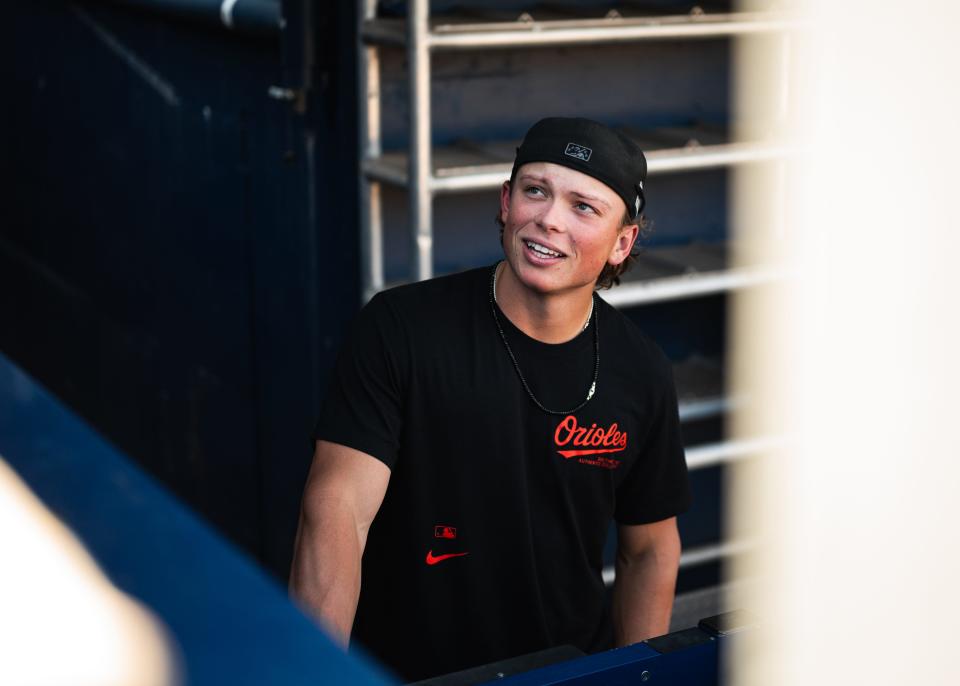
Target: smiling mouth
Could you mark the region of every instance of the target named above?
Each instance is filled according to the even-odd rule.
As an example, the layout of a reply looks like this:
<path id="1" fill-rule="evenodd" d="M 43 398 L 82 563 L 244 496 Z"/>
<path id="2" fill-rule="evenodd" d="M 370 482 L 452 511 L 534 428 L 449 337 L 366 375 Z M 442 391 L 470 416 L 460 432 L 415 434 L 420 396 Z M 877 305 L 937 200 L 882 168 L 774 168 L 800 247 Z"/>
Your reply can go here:
<path id="1" fill-rule="evenodd" d="M 537 258 L 544 259 L 559 259 L 565 257 L 563 253 L 553 250 L 533 241 L 525 240 L 523 242 L 529 251 L 533 253 Z"/>

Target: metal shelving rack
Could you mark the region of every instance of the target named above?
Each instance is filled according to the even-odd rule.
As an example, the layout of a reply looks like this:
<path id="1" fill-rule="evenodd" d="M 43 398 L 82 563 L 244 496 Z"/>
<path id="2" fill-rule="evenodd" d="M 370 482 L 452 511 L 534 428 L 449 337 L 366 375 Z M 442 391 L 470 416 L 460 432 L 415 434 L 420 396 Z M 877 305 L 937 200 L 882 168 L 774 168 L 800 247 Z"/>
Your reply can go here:
<path id="1" fill-rule="evenodd" d="M 517 141 L 465 143 L 433 149 L 431 142 L 431 54 L 439 51 L 597 45 L 644 41 L 735 37 L 756 34 L 784 34 L 795 25 L 788 14 L 771 12 L 706 13 L 696 7 L 690 14 L 656 14 L 630 7 L 611 10 L 603 18 L 571 18 L 568 11 L 537 11 L 535 15 L 488 12 L 482 17 L 430 18 L 428 0 L 408 0 L 406 19 L 378 17 L 376 0 L 362 0 L 360 19 L 359 85 L 362 146 L 361 212 L 362 278 L 364 302 L 385 287 L 381 187 L 384 183 L 407 189 L 412 247 L 411 279 L 422 280 L 433 276 L 433 198 L 438 195 L 498 188 L 509 175 Z M 714 294 L 770 283 L 781 275 L 763 265 L 729 268 L 726 247 L 695 245 L 647 250 L 619 287 L 600 294 L 612 305 L 625 307 Z M 647 154 L 649 175 L 676 173 L 780 160 L 787 151 L 762 143 L 731 140 L 725 132 L 698 128 L 672 128 L 642 131 L 626 130 Z M 406 51 L 410 96 L 409 151 L 383 152 L 381 145 L 380 102 L 380 47 L 402 48 Z M 729 441 L 687 448 L 688 468 L 699 469 L 749 458 L 768 447 L 772 439 L 760 438 L 747 441 Z M 720 415 L 741 404 L 741 399 L 726 398 L 719 386 L 705 396 L 688 398 L 678 383 L 681 421 L 690 421 Z M 682 567 L 722 559 L 742 551 L 748 543 L 732 541 L 685 551 Z"/>
<path id="2" fill-rule="evenodd" d="M 509 174 L 516 141 L 431 149 L 431 52 L 440 51 L 607 44 L 670 39 L 698 39 L 781 32 L 791 26 L 789 16 L 765 12 L 668 14 L 652 16 L 625 9 L 611 10 L 604 18 L 572 18 L 561 12 L 509 15 L 499 11 L 481 18 L 430 19 L 428 0 L 408 0 L 406 19 L 377 17 L 377 0 L 364 0 L 360 20 L 360 109 L 362 140 L 361 220 L 363 300 L 385 288 L 381 183 L 407 188 L 412 246 L 411 279 L 420 280 L 433 277 L 433 199 L 437 194 L 496 189 Z M 644 132 L 628 131 L 647 150 L 650 175 L 715 168 L 778 159 L 784 151 L 761 144 L 727 140 L 715 131 L 664 129 Z M 380 144 L 380 47 L 404 48 L 407 56 L 410 100 L 409 151 L 384 153 Z M 772 275 L 763 270 L 721 270 L 678 279 L 654 279 L 610 295 L 610 302 L 623 306 L 726 291 L 767 281 Z"/>

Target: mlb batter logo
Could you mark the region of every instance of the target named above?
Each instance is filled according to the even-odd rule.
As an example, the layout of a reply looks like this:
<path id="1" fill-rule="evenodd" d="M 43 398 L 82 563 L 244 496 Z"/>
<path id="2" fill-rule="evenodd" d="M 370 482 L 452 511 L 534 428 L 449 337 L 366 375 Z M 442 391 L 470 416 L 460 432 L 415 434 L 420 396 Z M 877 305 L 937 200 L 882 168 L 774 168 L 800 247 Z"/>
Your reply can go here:
<path id="1" fill-rule="evenodd" d="M 583 161 L 589 161 L 592 154 L 592 149 L 575 143 L 568 143 L 564 152 L 567 155 Z"/>
<path id="2" fill-rule="evenodd" d="M 434 529 L 434 534 L 435 538 L 444 539 L 457 539 L 457 532 L 456 527 L 441 525 L 436 525 Z"/>

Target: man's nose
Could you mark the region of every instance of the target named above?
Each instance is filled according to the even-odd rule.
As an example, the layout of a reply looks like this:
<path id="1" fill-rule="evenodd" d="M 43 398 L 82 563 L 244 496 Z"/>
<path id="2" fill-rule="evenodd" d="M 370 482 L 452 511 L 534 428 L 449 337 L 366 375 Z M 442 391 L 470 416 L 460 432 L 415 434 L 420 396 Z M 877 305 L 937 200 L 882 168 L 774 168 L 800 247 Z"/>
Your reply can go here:
<path id="1" fill-rule="evenodd" d="M 544 206 L 538 219 L 538 224 L 547 231 L 561 231 L 563 226 L 562 219 L 562 210 L 561 203 L 551 198 Z"/>

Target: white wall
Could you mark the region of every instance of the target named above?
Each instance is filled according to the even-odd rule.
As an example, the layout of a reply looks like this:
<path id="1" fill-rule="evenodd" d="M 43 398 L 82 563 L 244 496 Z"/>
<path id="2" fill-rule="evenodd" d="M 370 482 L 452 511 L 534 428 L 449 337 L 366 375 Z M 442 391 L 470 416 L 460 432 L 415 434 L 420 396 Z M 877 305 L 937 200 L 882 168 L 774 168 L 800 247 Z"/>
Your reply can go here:
<path id="1" fill-rule="evenodd" d="M 740 655 L 737 684 L 960 684 L 960 666 L 955 658 L 960 610 L 960 435 L 957 418 L 960 383 L 960 234 L 957 162 L 960 157 L 960 96 L 958 88 L 960 5 L 953 0 L 902 2 L 808 0 L 801 4 L 805 26 L 797 37 L 793 81 L 794 107 L 784 124 L 799 153 L 778 208 L 770 175 L 741 178 L 736 211 L 758 224 L 782 216 L 784 237 L 765 244 L 794 275 L 781 291 L 747 296 L 738 302 L 735 346 L 739 385 L 754 390 L 760 408 L 738 424 L 737 431 L 776 430 L 792 438 L 785 451 L 767 456 L 766 466 L 733 486 L 731 526 L 760 521 L 769 544 L 746 573 L 768 581 L 759 593 L 739 600 L 756 610 L 769 627 Z M 770 92 L 751 89 L 752 70 L 761 60 L 747 48 L 742 53 L 738 107 L 772 113 Z"/>

